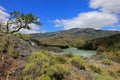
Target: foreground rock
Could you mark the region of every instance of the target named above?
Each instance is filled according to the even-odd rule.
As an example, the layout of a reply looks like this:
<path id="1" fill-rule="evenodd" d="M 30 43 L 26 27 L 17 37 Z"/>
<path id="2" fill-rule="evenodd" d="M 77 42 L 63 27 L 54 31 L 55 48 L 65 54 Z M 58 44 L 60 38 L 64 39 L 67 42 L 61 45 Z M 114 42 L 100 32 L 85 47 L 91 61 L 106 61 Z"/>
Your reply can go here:
<path id="1" fill-rule="evenodd" d="M 31 54 L 32 51 L 35 51 L 39 49 L 39 48 L 36 43 L 35 43 L 31 41 L 26 41 L 22 39 L 15 37 L 11 37 L 11 39 L 10 39 L 12 43 L 14 46 L 15 50 L 16 50 L 19 52 L 19 56 L 20 58 L 25 57 Z"/>

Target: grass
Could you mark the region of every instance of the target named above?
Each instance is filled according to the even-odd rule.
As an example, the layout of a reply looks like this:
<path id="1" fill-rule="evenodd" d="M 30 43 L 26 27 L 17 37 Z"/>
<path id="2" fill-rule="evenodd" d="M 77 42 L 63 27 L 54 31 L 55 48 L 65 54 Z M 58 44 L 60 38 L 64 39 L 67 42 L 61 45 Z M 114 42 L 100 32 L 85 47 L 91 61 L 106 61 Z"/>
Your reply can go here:
<path id="1" fill-rule="evenodd" d="M 93 71 L 99 74 L 101 74 L 101 72 L 102 72 L 100 68 L 93 65 L 90 65 L 89 68 Z"/>
<path id="2" fill-rule="evenodd" d="M 120 63 L 120 56 L 107 56 L 107 58 L 115 62 L 116 62 Z"/>
<path id="3" fill-rule="evenodd" d="M 107 65 L 112 65 L 112 60 L 108 59 L 103 59 L 102 62 L 102 64 Z"/>

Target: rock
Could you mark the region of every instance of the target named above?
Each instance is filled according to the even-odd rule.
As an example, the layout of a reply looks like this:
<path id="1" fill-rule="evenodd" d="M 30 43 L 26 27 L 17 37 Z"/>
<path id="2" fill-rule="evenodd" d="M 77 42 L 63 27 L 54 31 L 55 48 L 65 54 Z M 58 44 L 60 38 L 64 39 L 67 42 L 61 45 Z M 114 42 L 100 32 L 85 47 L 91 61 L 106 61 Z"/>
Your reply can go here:
<path id="1" fill-rule="evenodd" d="M 11 40 L 10 43 L 11 41 L 14 46 L 15 50 L 17 50 L 19 53 L 19 58 L 25 57 L 31 54 L 31 52 L 39 49 L 40 48 L 36 45 L 38 44 L 34 44 L 36 43 L 30 41 L 26 41 L 22 39 L 12 36 L 10 40 Z"/>
<path id="2" fill-rule="evenodd" d="M 48 46 L 45 47 L 41 46 L 41 50 L 42 49 L 55 52 L 56 53 L 60 53 L 64 51 L 62 49 L 58 47 Z"/>

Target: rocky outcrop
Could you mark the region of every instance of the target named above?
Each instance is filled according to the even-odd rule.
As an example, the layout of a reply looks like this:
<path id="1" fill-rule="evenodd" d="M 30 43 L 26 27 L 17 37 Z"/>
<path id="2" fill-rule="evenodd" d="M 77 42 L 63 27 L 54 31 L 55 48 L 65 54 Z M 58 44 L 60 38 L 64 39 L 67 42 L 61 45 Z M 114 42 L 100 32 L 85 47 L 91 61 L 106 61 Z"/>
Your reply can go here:
<path id="1" fill-rule="evenodd" d="M 11 39 L 10 43 L 11 41 L 15 49 L 19 54 L 19 56 L 20 58 L 25 57 L 29 55 L 30 55 L 31 52 L 39 49 L 39 48 L 36 43 L 35 43 L 31 41 L 25 41 L 25 40 L 12 36 L 14 37 L 11 37 L 10 41 Z"/>

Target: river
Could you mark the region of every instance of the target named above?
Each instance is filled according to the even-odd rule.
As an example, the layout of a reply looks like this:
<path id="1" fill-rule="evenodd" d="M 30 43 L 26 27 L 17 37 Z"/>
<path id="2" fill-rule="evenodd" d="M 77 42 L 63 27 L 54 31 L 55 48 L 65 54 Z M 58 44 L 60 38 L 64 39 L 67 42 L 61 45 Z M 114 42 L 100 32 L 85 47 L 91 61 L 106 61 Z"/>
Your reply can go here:
<path id="1" fill-rule="evenodd" d="M 81 56 L 85 58 L 88 58 L 96 54 L 96 51 L 90 50 L 83 50 L 75 48 L 66 48 L 68 49 L 64 49 L 62 50 L 66 53 L 72 53 L 72 54 Z"/>

